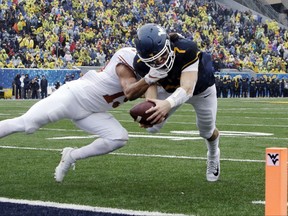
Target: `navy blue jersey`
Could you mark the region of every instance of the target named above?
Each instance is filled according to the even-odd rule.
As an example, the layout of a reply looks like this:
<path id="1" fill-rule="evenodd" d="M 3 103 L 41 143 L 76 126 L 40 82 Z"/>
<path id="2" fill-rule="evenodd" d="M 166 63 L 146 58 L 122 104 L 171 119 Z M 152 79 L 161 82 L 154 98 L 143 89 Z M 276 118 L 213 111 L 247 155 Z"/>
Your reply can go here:
<path id="1" fill-rule="evenodd" d="M 175 53 L 175 60 L 172 69 L 168 72 L 168 76 L 163 79 L 159 80 L 158 82 L 167 92 L 171 93 L 175 91 L 180 85 L 180 80 L 181 72 L 186 68 L 194 63 L 199 59 L 198 78 L 193 95 L 196 95 L 204 91 L 215 83 L 214 70 L 212 63 L 211 56 L 204 52 L 200 52 L 197 47 L 196 43 L 190 40 L 179 37 L 175 40 L 171 41 L 171 46 Z M 134 60 L 134 66 L 136 73 L 143 77 L 149 72 L 150 68 L 136 56 Z"/>

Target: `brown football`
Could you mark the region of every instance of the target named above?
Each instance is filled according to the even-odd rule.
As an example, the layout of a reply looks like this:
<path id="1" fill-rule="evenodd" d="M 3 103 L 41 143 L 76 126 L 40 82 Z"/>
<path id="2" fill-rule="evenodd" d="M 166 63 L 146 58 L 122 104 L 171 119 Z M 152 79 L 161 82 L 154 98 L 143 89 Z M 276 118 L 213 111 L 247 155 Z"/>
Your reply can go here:
<path id="1" fill-rule="evenodd" d="M 130 109 L 130 114 L 131 116 L 134 120 L 135 121 L 141 124 L 148 125 L 152 125 L 149 120 L 148 122 L 147 119 L 147 118 L 153 114 L 151 113 L 145 113 L 147 110 L 156 105 L 154 104 L 156 103 L 149 101 L 146 101 L 139 103 L 135 105 L 135 106 Z"/>

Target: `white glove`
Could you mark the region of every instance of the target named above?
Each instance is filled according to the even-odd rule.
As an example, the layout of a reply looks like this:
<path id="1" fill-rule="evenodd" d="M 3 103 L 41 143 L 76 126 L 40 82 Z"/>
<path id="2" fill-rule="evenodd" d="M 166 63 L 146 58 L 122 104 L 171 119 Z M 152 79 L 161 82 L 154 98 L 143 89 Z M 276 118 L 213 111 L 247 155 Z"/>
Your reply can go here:
<path id="1" fill-rule="evenodd" d="M 164 78 L 168 76 L 168 72 L 164 70 L 155 69 L 151 68 L 148 74 L 145 75 L 144 79 L 146 83 L 150 85 L 157 82 L 159 80 Z"/>

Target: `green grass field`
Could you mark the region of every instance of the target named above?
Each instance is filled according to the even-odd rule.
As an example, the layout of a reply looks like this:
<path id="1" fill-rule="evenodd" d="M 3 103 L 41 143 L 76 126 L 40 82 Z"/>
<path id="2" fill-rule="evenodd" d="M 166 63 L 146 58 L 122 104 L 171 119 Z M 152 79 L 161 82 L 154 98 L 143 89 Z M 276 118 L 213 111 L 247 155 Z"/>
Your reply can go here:
<path id="1" fill-rule="evenodd" d="M 75 171 L 70 170 L 62 184 L 56 183 L 53 178 L 54 170 L 60 160 L 60 150 L 64 147 L 71 146 L 80 147 L 89 143 L 96 138 L 76 128 L 68 119 L 47 125 L 32 135 L 27 135 L 23 133 L 13 134 L 0 140 L 0 197 L 33 200 L 37 200 L 115 208 L 206 216 L 245 216 L 264 215 L 264 204 L 253 204 L 253 201 L 265 201 L 265 147 L 288 147 L 288 99 L 268 99 L 264 98 L 254 99 L 232 99 L 219 99 L 217 125 L 222 134 L 220 143 L 221 153 L 221 179 L 216 183 L 207 182 L 205 174 L 206 168 L 206 147 L 203 140 L 199 138 L 198 132 L 195 124 L 195 111 L 188 105 L 184 105 L 171 117 L 166 125 L 159 134 L 148 134 L 134 122 L 127 112 L 138 101 L 129 102 L 111 112 L 129 132 L 130 138 L 127 145 L 111 154 L 82 160 L 77 162 Z M 0 120 L 20 116 L 36 101 L 8 100 L 0 100 Z"/>

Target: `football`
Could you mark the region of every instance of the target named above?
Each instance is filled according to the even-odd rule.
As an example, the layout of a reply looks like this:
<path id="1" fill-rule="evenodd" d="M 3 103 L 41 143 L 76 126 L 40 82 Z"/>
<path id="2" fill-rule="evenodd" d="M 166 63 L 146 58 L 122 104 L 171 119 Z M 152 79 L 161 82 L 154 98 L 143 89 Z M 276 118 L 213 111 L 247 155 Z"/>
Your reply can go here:
<path id="1" fill-rule="evenodd" d="M 149 101 L 145 101 L 140 103 L 139 103 L 135 105 L 135 106 L 130 109 L 130 114 L 131 116 L 134 120 L 135 121 L 141 124 L 148 125 L 152 125 L 149 120 L 148 122 L 146 119 L 154 113 L 145 113 L 147 110 L 156 105 L 154 104 L 156 103 Z"/>

